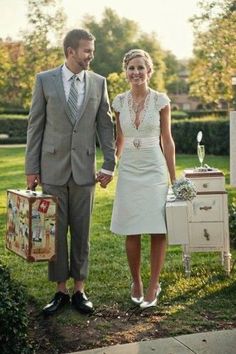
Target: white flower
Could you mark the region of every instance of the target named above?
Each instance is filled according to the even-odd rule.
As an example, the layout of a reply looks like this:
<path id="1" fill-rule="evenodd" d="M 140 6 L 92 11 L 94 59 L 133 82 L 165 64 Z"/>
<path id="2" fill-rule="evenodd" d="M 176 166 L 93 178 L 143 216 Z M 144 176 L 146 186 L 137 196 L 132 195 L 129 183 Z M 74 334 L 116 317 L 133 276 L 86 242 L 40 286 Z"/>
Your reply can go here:
<path id="1" fill-rule="evenodd" d="M 195 196 L 196 198 L 197 190 L 195 184 L 189 179 L 184 177 L 177 180 L 173 183 L 172 188 L 173 192 L 177 199 L 185 200 L 189 200 L 190 202 Z"/>

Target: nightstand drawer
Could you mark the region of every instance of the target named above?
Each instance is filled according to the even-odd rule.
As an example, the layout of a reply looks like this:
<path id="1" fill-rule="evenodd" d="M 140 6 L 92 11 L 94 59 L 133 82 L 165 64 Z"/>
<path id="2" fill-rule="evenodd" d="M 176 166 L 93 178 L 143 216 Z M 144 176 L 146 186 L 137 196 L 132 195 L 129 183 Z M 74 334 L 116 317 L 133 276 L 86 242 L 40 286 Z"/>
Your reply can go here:
<path id="1" fill-rule="evenodd" d="M 166 219 L 167 225 L 168 243 L 169 245 L 180 244 L 187 244 L 188 242 L 188 201 L 183 201 L 177 200 L 172 202 L 168 201 L 166 204 Z"/>
<path id="2" fill-rule="evenodd" d="M 207 221 L 211 222 L 214 221 L 218 222 L 223 221 L 222 204 L 222 195 L 198 195 L 197 197 L 193 199 L 192 203 L 188 203 L 189 211 L 189 221 L 192 222 L 202 222 Z"/>
<path id="3" fill-rule="evenodd" d="M 189 239 L 191 247 L 222 247 L 223 245 L 223 223 L 190 223 L 190 232 Z"/>
<path id="4" fill-rule="evenodd" d="M 196 185 L 198 194 L 199 193 L 208 192 L 224 192 L 225 190 L 225 179 L 223 173 L 220 171 L 215 169 L 213 170 L 203 171 L 199 171 L 196 169 L 185 169 L 184 172 L 185 177 L 189 178 L 192 182 Z"/>
<path id="5" fill-rule="evenodd" d="M 215 177 L 217 178 L 211 177 L 213 178 L 191 178 L 191 180 L 196 186 L 198 194 L 200 192 L 216 192 L 225 191 L 225 182 L 224 177 Z"/>

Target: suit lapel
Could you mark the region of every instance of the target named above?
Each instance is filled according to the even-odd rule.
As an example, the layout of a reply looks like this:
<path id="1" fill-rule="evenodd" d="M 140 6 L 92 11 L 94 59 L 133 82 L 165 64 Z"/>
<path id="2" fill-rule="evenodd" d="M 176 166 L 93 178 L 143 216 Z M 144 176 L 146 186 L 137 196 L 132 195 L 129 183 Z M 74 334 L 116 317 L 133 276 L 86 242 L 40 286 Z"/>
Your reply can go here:
<path id="1" fill-rule="evenodd" d="M 74 126 L 75 122 L 71 116 L 69 108 L 66 101 L 66 98 L 63 84 L 62 75 L 61 68 L 62 70 L 62 64 L 55 72 L 53 75 L 55 83 L 56 90 L 60 99 L 62 103 L 62 107 L 65 111 L 72 125 Z"/>

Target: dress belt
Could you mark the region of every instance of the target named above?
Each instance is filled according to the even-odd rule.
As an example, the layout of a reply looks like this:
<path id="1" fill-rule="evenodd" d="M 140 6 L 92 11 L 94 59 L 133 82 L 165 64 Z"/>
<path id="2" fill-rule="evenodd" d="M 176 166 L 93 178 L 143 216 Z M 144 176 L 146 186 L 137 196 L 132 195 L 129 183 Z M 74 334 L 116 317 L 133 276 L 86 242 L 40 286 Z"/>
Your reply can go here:
<path id="1" fill-rule="evenodd" d="M 139 149 L 152 147 L 157 146 L 160 144 L 159 138 L 157 137 L 139 137 L 141 138 L 133 137 L 125 137 L 124 142 L 124 148 L 130 148 Z"/>

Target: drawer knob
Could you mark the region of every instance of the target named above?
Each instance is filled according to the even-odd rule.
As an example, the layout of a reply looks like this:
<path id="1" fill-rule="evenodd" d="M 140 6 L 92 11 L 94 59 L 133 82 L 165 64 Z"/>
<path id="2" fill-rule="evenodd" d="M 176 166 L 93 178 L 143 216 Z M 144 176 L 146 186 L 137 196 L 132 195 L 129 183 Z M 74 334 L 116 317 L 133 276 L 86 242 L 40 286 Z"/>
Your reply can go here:
<path id="1" fill-rule="evenodd" d="M 207 188 L 208 187 L 208 183 L 203 183 L 203 188 Z"/>
<path id="2" fill-rule="evenodd" d="M 205 210 L 206 211 L 212 209 L 212 207 L 210 206 L 206 206 L 198 208 L 201 210 Z"/>
<path id="3" fill-rule="evenodd" d="M 204 236 L 208 242 L 210 239 L 210 235 L 207 231 L 207 229 L 204 229 Z"/>

